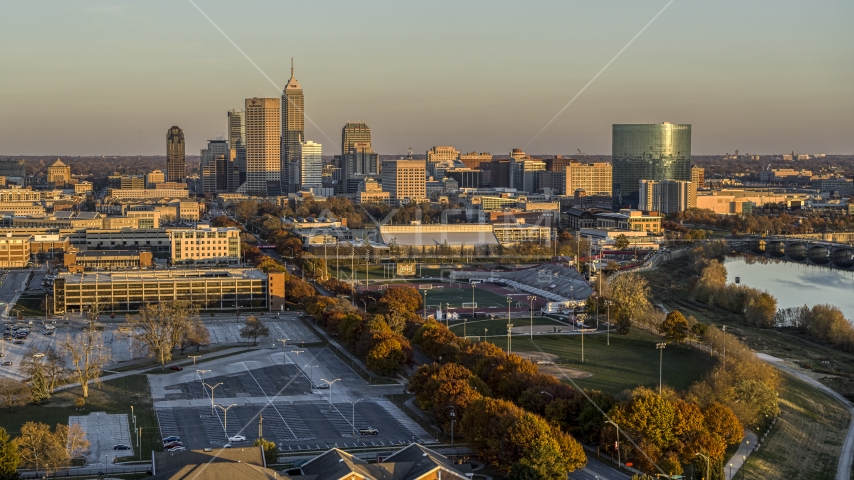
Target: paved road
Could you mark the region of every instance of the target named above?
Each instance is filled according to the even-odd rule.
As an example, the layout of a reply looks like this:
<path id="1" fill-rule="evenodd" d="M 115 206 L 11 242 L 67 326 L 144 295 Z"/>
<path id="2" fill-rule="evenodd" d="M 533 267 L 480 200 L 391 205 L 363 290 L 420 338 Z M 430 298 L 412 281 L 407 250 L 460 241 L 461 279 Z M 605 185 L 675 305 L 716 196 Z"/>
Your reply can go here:
<path id="1" fill-rule="evenodd" d="M 836 399 L 843 404 L 848 411 L 850 416 L 849 428 L 844 441 L 842 450 L 837 469 L 836 480 L 850 480 L 851 475 L 852 461 L 854 458 L 854 406 L 843 396 L 809 376 L 794 369 L 782 363 L 782 359 L 765 354 L 760 353 L 756 355 L 761 359 L 773 365 L 777 368 L 793 375 Z"/>
<path id="2" fill-rule="evenodd" d="M 568 477 L 574 480 L 631 480 L 628 475 L 618 471 L 588 455 L 588 462 L 585 468 L 569 474 Z"/>

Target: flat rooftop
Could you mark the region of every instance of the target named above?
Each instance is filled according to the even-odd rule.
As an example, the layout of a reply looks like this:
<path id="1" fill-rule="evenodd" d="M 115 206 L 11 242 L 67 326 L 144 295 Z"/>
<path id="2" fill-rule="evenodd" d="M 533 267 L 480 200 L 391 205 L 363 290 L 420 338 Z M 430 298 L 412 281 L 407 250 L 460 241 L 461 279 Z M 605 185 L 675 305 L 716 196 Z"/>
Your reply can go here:
<path id="1" fill-rule="evenodd" d="M 64 279 L 68 283 L 106 283 L 116 281 L 149 281 L 188 280 L 199 279 L 203 280 L 219 278 L 251 280 L 263 280 L 267 278 L 267 274 L 258 269 L 250 268 L 229 268 L 227 269 L 199 269 L 139 270 L 107 272 L 75 273 L 77 274 L 60 273 L 58 277 Z"/>

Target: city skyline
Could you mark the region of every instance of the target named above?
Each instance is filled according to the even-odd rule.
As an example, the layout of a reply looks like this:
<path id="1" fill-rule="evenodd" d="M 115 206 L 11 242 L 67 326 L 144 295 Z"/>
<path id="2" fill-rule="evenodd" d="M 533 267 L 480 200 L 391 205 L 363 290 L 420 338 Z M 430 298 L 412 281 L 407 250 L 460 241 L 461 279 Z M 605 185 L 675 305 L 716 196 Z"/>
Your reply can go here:
<path id="1" fill-rule="evenodd" d="M 336 17 L 370 25 L 355 56 L 341 20 L 329 18 L 317 25 L 289 25 L 287 29 L 272 28 L 280 10 L 299 17 L 311 6 L 258 3 L 240 12 L 215 2 L 178 3 L 162 16 L 165 4 L 107 4 L 84 2 L 43 7 L 40 3 L 10 5 L 3 26 L 7 35 L 30 39 L 25 44 L 0 46 L 9 67 L 0 77 L 9 94 L 1 101 L 6 110 L 20 112 L 0 119 L 0 155 L 161 155 L 163 129 L 178 124 L 185 132 L 188 152 L 198 152 L 211 140 L 228 137 L 222 113 L 241 106 L 245 98 L 282 96 L 265 75 L 284 88 L 293 55 L 310 98 L 304 137 L 329 145 L 329 152 L 340 150 L 336 134 L 346 122 L 366 122 L 372 129 L 374 150 L 383 154 L 404 154 L 411 146 L 416 153 L 438 145 L 452 145 L 459 150 L 503 154 L 516 147 L 533 154 L 570 153 L 610 154 L 611 124 L 674 122 L 694 125 L 693 154 L 700 155 L 739 151 L 762 154 L 789 152 L 843 154 L 854 152 L 854 141 L 847 133 L 854 120 L 854 64 L 851 60 L 854 34 L 843 24 L 854 5 L 837 1 L 806 5 L 774 2 L 697 4 L 653 1 L 606 6 L 580 4 L 527 6 L 498 3 L 489 8 L 441 3 L 421 6 L 335 5 Z M 199 11 L 203 11 L 259 67 L 258 71 Z M 538 138 L 533 137 L 581 90 L 585 91 Z M 582 88 L 613 58 L 617 58 L 586 90 Z M 521 27 L 525 35 L 507 35 L 508 27 Z M 321 40 L 309 34 L 319 29 L 329 34 Z"/>

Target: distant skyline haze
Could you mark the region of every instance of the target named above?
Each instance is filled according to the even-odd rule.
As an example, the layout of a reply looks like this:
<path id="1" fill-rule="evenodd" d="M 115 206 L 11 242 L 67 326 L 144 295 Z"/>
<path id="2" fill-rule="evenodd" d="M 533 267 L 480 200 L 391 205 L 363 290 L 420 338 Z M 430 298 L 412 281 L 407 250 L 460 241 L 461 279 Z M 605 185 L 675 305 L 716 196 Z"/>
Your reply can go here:
<path id="1" fill-rule="evenodd" d="M 432 2 L 419 4 L 378 1 L 366 3 L 249 1 L 238 4 L 216 0 L 127 2 L 83 1 L 59 2 L 6 2 L 0 24 L 1 89 L 0 155 L 166 155 L 164 134 L 173 124 L 184 131 L 187 155 L 197 155 L 210 139 L 227 138 L 227 112 L 253 97 L 282 97 L 264 74 L 283 88 L 290 76 L 290 57 L 305 97 L 305 138 L 324 144 L 325 154 L 338 153 L 340 145 L 330 145 L 347 122 L 365 122 L 371 128 L 373 149 L 382 154 L 420 153 L 436 145 L 452 145 L 462 152 L 485 151 L 500 155 L 522 146 L 530 154 L 610 154 L 612 124 L 667 122 L 692 125 L 692 154 L 699 155 L 729 152 L 854 154 L 854 33 L 849 24 L 854 15 L 854 2 L 829 0 L 816 2 L 756 0 L 752 2 L 676 0 L 610 64 L 606 65 L 667 4 L 668 0 L 593 2 Z M 207 15 L 258 66 L 257 70 L 203 15 Z M 607 65 L 606 69 L 543 131 L 544 126 Z"/>

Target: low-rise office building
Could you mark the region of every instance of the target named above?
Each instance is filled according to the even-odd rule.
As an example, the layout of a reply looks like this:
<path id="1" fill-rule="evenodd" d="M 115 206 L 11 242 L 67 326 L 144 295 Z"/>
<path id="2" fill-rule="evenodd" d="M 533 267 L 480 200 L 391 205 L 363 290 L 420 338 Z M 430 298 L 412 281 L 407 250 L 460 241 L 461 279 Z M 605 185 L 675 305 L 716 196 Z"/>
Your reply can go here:
<path id="1" fill-rule="evenodd" d="M 507 246 L 530 242 L 537 243 L 544 245 L 550 245 L 552 234 L 552 228 L 550 227 L 523 223 L 522 221 L 517 223 L 497 224 L 493 224 L 493 230 L 498 241 L 503 245 Z"/>
<path id="2" fill-rule="evenodd" d="M 10 212 L 17 216 L 29 215 L 40 216 L 44 216 L 46 211 L 44 205 L 41 201 L 9 201 L 7 202 L 0 202 L 0 212 Z"/>
<path id="3" fill-rule="evenodd" d="M 31 254 L 35 259 L 38 255 L 43 258 L 50 258 L 61 257 L 70 250 L 70 241 L 69 237 L 58 234 L 35 234 L 30 237 L 30 248 Z"/>
<path id="4" fill-rule="evenodd" d="M 99 269 L 111 270 L 116 269 L 139 268 L 146 268 L 152 265 L 152 255 L 150 251 L 130 250 L 100 250 L 102 251 L 70 252 L 65 254 L 63 263 L 69 272 L 78 273 L 88 270 Z"/>
<path id="5" fill-rule="evenodd" d="M 240 229 L 231 227 L 223 228 L 212 227 L 205 225 L 195 229 L 172 229 L 168 231 L 171 242 L 171 254 L 170 259 L 173 264 L 237 264 L 240 259 Z"/>
<path id="6" fill-rule="evenodd" d="M 661 223 L 662 217 L 656 212 L 647 212 L 631 209 L 621 209 L 619 213 L 600 213 L 596 214 L 597 224 L 597 228 L 612 228 L 645 232 L 651 234 L 660 234 L 662 231 Z"/>
<path id="7" fill-rule="evenodd" d="M 257 269 L 231 268 L 207 270 L 190 269 L 148 270 L 130 270 L 102 273 L 60 273 L 54 282 L 54 313 L 61 314 L 72 311 L 79 311 L 97 304 L 112 312 L 138 311 L 143 305 L 169 301 L 187 301 L 204 310 L 267 309 L 269 305 L 268 275 Z"/>
<path id="8" fill-rule="evenodd" d="M 108 191 L 108 197 L 120 199 L 137 199 L 160 198 L 189 198 L 189 191 L 185 189 L 171 188 L 139 189 L 120 189 L 110 188 Z"/>
<path id="9" fill-rule="evenodd" d="M 21 268 L 26 266 L 30 260 L 31 251 L 30 248 L 30 235 L 16 235 L 10 232 L 0 236 L 0 268 Z"/>

